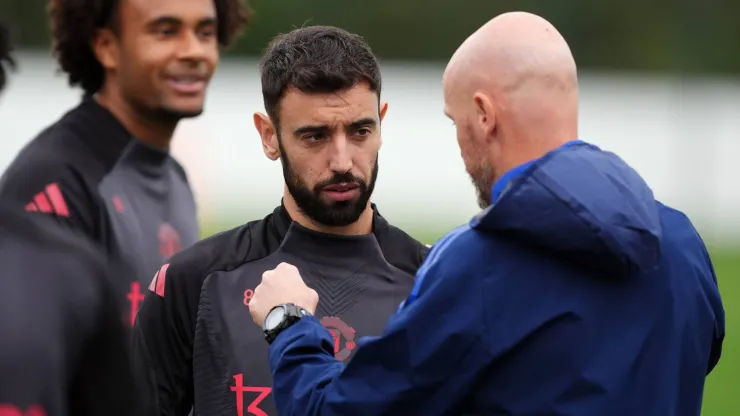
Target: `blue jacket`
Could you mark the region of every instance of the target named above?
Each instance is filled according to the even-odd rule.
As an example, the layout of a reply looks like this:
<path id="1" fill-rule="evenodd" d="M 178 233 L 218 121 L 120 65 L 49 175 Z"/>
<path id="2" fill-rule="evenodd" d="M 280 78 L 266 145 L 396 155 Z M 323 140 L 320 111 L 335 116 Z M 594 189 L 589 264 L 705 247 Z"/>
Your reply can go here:
<path id="1" fill-rule="evenodd" d="M 417 287 L 389 323 L 382 337 L 363 340 L 352 361 L 346 367 L 333 358 L 333 339 L 315 318 L 304 318 L 279 336 L 270 348 L 274 398 L 281 415 L 441 415 L 470 414 L 503 415 L 635 416 L 700 415 L 705 376 L 718 361 L 724 332 L 724 314 L 713 268 L 705 246 L 687 216 L 656 201 L 651 191 L 638 174 L 616 155 L 582 142 L 573 142 L 520 169 L 502 188 L 506 188 L 494 204 L 466 225 L 449 233 L 435 245 L 417 274 Z"/>

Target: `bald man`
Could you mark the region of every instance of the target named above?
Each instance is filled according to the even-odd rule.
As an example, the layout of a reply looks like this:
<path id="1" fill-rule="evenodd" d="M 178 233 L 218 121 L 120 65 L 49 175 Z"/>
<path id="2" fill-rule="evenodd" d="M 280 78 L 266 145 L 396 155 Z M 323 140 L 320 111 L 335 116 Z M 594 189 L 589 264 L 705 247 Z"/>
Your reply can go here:
<path id="1" fill-rule="evenodd" d="M 333 339 L 313 316 L 319 296 L 307 288 L 296 268 L 285 263 L 265 273 L 248 306 L 254 320 L 272 341 L 269 356 L 274 375 L 273 394 L 280 415 L 592 415 L 700 415 L 705 375 L 717 364 L 724 334 L 724 314 L 714 272 L 704 244 L 685 215 L 656 201 L 645 181 L 620 158 L 578 139 L 578 88 L 576 66 L 566 41 L 549 22 L 528 13 L 507 13 L 492 20 L 468 38 L 451 59 L 443 78 L 446 114 L 455 122 L 463 160 L 478 192 L 482 212 L 467 225 L 452 231 L 434 246 L 418 272 L 414 289 L 380 337 L 362 340 L 354 358 L 346 367 L 333 358 Z"/>

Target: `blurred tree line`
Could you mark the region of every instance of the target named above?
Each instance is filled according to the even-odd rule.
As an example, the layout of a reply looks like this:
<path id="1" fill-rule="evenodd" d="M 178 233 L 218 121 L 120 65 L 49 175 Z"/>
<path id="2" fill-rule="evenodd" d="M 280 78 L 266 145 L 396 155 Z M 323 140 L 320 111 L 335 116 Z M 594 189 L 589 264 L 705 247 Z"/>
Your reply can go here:
<path id="1" fill-rule="evenodd" d="M 455 2 L 451 0 L 250 0 L 255 16 L 245 35 L 230 49 L 229 54 L 258 55 L 272 36 L 304 25 L 327 24 L 338 26 L 363 35 L 382 59 L 447 60 L 462 41 L 480 25 L 498 13 L 514 10 L 530 11 L 544 16 L 559 28 L 570 44 L 580 67 L 623 70 L 666 71 L 678 73 L 740 74 L 740 0 L 610 0 L 459 0 Z M 16 40 L 23 47 L 48 47 L 48 26 L 45 13 L 46 0 L 0 0 L 0 18 L 11 22 Z"/>

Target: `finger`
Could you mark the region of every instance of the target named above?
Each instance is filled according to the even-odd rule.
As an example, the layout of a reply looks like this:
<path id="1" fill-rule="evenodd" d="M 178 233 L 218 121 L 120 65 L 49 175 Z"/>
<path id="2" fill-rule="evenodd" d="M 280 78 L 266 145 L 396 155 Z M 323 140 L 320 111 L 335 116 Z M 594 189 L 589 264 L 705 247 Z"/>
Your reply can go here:
<path id="1" fill-rule="evenodd" d="M 263 282 L 266 280 L 270 280 L 273 275 L 274 277 L 275 271 L 276 270 L 268 270 L 262 273 L 262 280 Z"/>
<path id="2" fill-rule="evenodd" d="M 286 270 L 284 271 L 293 270 L 297 270 L 297 268 L 293 265 L 289 263 L 283 262 L 282 262 L 277 266 L 276 270 Z"/>

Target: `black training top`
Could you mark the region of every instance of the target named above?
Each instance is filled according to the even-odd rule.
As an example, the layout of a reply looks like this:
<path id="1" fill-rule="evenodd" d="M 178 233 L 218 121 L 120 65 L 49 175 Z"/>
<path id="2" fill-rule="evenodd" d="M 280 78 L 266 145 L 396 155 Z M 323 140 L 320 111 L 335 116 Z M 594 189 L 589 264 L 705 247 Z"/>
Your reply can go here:
<path id="1" fill-rule="evenodd" d="M 309 230 L 293 222 L 282 205 L 265 218 L 213 236 L 176 255 L 162 268 L 151 284 L 134 327 L 134 360 L 150 377 L 151 388 L 157 408 L 152 414 L 186 416 L 194 405 L 194 415 L 222 416 L 277 415 L 270 393 L 272 382 L 267 359 L 268 345 L 261 330 L 252 322 L 248 307 L 248 302 L 264 271 L 274 268 L 282 261 L 296 265 L 308 286 L 317 291 L 320 297 L 317 315 L 334 336 L 336 357 L 341 360 L 349 359 L 360 337 L 381 334 L 388 319 L 410 292 L 416 272 L 429 248 L 388 223 L 374 208 L 374 231 L 371 235 L 355 236 L 328 235 Z"/>
<path id="2" fill-rule="evenodd" d="M 0 200 L 19 209 L 50 216 L 68 228 L 82 233 L 110 254 L 129 264 L 134 272 L 115 282 L 116 288 L 130 292 L 126 298 L 125 314 L 131 324 L 146 287 L 159 266 L 182 247 L 191 246 L 199 237 L 195 203 L 184 170 L 166 151 L 153 148 L 133 138 L 115 117 L 91 98 L 84 98 L 82 103 L 38 135 L 21 151 L 0 180 Z"/>
<path id="3" fill-rule="evenodd" d="M 3 297 L 0 307 L 0 415 L 50 416 L 55 415 L 133 415 L 136 399 L 129 355 L 129 330 L 121 319 L 120 308 L 106 277 L 108 266 L 106 256 L 86 240 L 62 231 L 56 226 L 48 227 L 50 220 L 3 208 L 0 212 L 0 293 Z"/>

